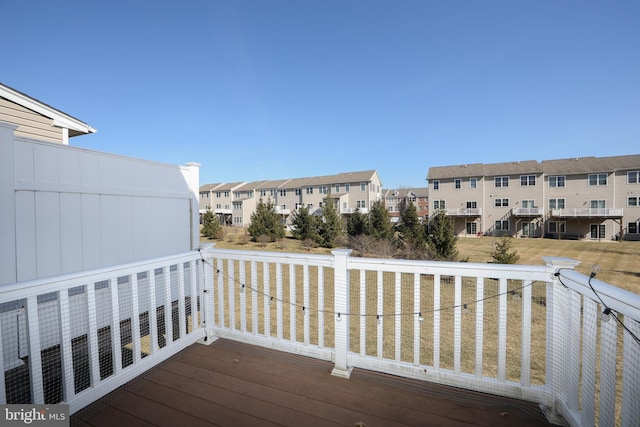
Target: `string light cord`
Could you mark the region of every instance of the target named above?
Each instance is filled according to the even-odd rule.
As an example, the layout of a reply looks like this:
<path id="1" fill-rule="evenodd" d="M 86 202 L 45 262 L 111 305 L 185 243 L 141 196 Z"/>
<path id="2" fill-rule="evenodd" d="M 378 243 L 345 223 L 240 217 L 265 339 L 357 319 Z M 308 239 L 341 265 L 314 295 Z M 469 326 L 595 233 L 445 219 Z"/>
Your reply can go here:
<path id="1" fill-rule="evenodd" d="M 617 316 L 615 311 L 606 305 L 601 297 L 597 291 L 596 291 L 591 282 L 596 275 L 599 268 L 598 266 L 593 266 L 587 282 L 588 285 L 600 303 L 604 308 L 601 314 L 603 320 L 607 319 L 611 317 L 627 332 L 638 345 L 640 345 L 640 338 L 631 331 Z M 554 274 L 565 288 L 570 289 L 562 282 L 561 275 L 561 271 L 564 269 L 560 269 Z M 640 323 L 640 322 L 636 321 L 636 323 Z"/>
<path id="2" fill-rule="evenodd" d="M 527 287 L 532 286 L 534 282 L 500 293 L 492 295 L 473 301 L 426 311 L 411 312 L 364 314 L 341 312 L 337 312 L 333 310 L 325 309 L 321 310 L 308 307 L 302 304 L 294 303 L 286 299 L 274 297 L 268 293 L 242 283 L 234 278 L 230 279 L 239 286 L 241 293 L 248 289 L 269 299 L 269 304 L 273 301 L 278 302 L 301 309 L 305 314 L 310 311 L 314 311 L 320 313 L 334 315 L 341 319 L 342 316 L 375 317 L 378 321 L 385 317 L 418 316 L 419 320 L 423 320 L 423 315 L 428 314 L 461 308 L 467 311 L 469 306 L 477 304 L 481 302 L 499 297 L 503 295 L 511 295 L 518 300 L 520 296 L 516 291 L 520 291 Z M 230 277 L 223 273 L 223 277 L 228 281 Z M 220 274 L 221 272 L 218 268 L 215 273 Z"/>

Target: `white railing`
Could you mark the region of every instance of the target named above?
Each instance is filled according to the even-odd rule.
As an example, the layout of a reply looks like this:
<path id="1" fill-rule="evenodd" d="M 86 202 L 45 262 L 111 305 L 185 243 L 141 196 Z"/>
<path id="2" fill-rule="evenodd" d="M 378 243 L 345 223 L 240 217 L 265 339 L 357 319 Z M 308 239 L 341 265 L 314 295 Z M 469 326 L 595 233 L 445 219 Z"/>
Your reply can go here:
<path id="1" fill-rule="evenodd" d="M 552 217 L 623 217 L 623 208 L 571 208 L 569 209 L 552 209 L 551 214 Z"/>
<path id="2" fill-rule="evenodd" d="M 80 273 L 0 286 L 0 340 L 2 344 L 0 358 L 0 403 L 68 403 L 71 414 L 91 403 L 204 336 L 198 315 L 203 277 L 201 257 L 196 252 Z"/>
<path id="3" fill-rule="evenodd" d="M 533 207 L 535 208 L 513 208 L 512 211 L 512 215 L 517 216 L 540 216 L 544 214 L 543 209 L 538 207 Z"/>
<path id="4" fill-rule="evenodd" d="M 212 280 L 208 280 L 204 306 L 214 306 L 216 311 L 207 310 L 208 334 L 333 361 L 333 375 L 348 377 L 354 367 L 372 370 L 536 402 L 544 406 L 550 419 L 565 417 L 571 426 L 592 425 L 597 417 L 601 425 L 631 425 L 639 418 L 638 381 L 629 381 L 640 374 L 640 346 L 629 337 L 609 332 L 613 322 L 601 325 L 597 320 L 593 293 L 585 285 L 589 278 L 570 270 L 578 263 L 562 258 L 547 258 L 547 266 L 532 266 L 414 261 L 349 257 L 348 250 L 335 250 L 331 256 L 254 252 L 211 249 L 205 251 Z M 608 304 L 637 336 L 640 316 L 640 296 L 594 281 Z M 590 345 L 579 345 L 592 339 L 593 332 L 599 330 L 603 337 L 597 349 L 601 372 L 596 376 L 595 359 L 585 363 L 583 353 L 596 352 Z M 592 388 L 592 378 L 609 388 L 604 394 Z M 620 399 L 608 399 L 609 391 L 619 386 Z M 624 346 L 622 363 L 616 364 L 616 348 Z M 599 408 L 588 404 L 589 396 L 598 396 Z M 616 370 L 624 372 L 621 385 L 616 382 Z M 575 283 L 566 289 L 560 281 Z"/>
<path id="5" fill-rule="evenodd" d="M 446 215 L 453 216 L 478 216 L 482 215 L 482 209 L 480 208 L 450 208 L 446 209 Z"/>
<path id="6" fill-rule="evenodd" d="M 2 344 L 0 402 L 69 403 L 72 414 L 197 340 L 211 344 L 218 336 L 334 362 L 333 374 L 348 378 L 353 367 L 367 369 L 536 402 L 546 407 L 549 418 L 562 417 L 571 425 L 633 425 L 640 417 L 640 344 L 632 337 L 640 335 L 640 297 L 574 271 L 575 261 L 562 258 L 546 258 L 546 266 L 532 266 L 352 258 L 349 250 L 334 250 L 331 255 L 294 254 L 227 250 L 206 247 L 202 251 L 78 274 L 0 287 L 0 340 Z M 612 321 L 603 322 L 599 316 L 604 310 Z M 626 329 L 616 323 L 619 318 Z"/>

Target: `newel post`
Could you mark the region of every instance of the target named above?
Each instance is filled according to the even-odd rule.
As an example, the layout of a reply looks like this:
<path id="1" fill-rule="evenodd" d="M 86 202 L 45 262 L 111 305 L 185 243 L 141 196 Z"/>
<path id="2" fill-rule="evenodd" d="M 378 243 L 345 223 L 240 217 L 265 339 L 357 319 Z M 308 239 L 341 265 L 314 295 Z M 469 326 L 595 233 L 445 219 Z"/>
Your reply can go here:
<path id="1" fill-rule="evenodd" d="M 331 373 L 332 375 L 344 378 L 349 378 L 353 367 L 348 366 L 349 336 L 350 331 L 349 324 L 349 303 L 350 297 L 349 274 L 347 267 L 348 257 L 352 251 L 348 249 L 338 249 L 331 252 L 333 256 L 334 272 L 334 309 L 335 313 L 334 318 L 335 354 L 334 367 Z"/>
<path id="2" fill-rule="evenodd" d="M 202 244 L 199 250 L 203 260 L 203 271 L 204 269 L 203 280 L 202 313 L 201 317 L 205 334 L 204 338 L 198 341 L 199 343 L 209 345 L 218 339 L 214 335 L 213 328 L 215 324 L 215 309 L 214 280 L 215 274 L 213 264 L 213 258 L 210 251 L 215 245 L 211 243 L 206 244 Z"/>
<path id="3" fill-rule="evenodd" d="M 551 279 L 547 285 L 546 338 L 546 382 L 554 397 L 554 407 L 544 409 L 545 414 L 550 422 L 564 421 L 557 411 L 558 407 L 558 401 L 566 402 L 567 396 L 567 376 L 568 368 L 565 364 L 570 360 L 567 356 L 568 350 L 570 329 L 568 327 L 570 320 L 570 312 L 569 308 L 570 291 L 563 286 L 558 275 L 561 270 L 566 269 L 574 270 L 581 262 L 575 259 L 560 257 L 542 257 L 548 267 L 554 268 Z"/>

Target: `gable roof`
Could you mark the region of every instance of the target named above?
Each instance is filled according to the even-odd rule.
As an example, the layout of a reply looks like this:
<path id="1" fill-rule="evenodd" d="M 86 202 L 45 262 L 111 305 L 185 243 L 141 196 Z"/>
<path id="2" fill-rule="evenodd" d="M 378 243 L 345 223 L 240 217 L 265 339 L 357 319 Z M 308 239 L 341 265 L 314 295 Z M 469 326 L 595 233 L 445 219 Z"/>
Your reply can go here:
<path id="1" fill-rule="evenodd" d="M 427 180 L 489 176 L 512 175 L 534 173 L 543 173 L 553 175 L 567 175 L 600 172 L 610 172 L 640 168 L 640 155 L 626 155 L 624 156 L 598 157 L 590 157 L 537 161 L 533 160 L 490 164 L 478 164 L 446 166 L 429 168 Z"/>
<path id="2" fill-rule="evenodd" d="M 6 85 L 0 83 L 0 97 L 4 98 L 12 102 L 37 113 L 52 120 L 54 126 L 69 129 L 69 137 L 87 134 L 96 132 L 97 130 L 76 118 L 53 107 Z"/>

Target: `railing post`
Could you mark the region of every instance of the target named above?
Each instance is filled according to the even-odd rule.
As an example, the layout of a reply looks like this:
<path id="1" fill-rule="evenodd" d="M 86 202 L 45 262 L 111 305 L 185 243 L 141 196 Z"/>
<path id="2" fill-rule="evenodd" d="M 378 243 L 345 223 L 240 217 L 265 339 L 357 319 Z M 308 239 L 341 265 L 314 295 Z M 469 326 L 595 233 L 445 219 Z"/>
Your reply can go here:
<path id="1" fill-rule="evenodd" d="M 567 326 L 569 322 L 569 290 L 562 285 L 559 278 L 556 274 L 563 269 L 574 269 L 581 261 L 568 258 L 558 257 L 542 257 L 548 267 L 552 267 L 554 271 L 547 286 L 546 339 L 546 383 L 554 399 L 554 408 L 542 408 L 549 421 L 555 424 L 563 424 L 564 420 L 558 411 L 558 401 L 566 402 L 567 396 L 567 357 L 569 333 Z"/>
<path id="2" fill-rule="evenodd" d="M 349 302 L 350 298 L 349 275 L 347 267 L 347 259 L 352 251 L 348 249 L 338 249 L 331 252 L 333 256 L 334 276 L 334 308 L 335 314 L 334 318 L 335 354 L 334 367 L 331 373 L 332 375 L 344 378 L 349 378 L 353 367 L 348 366 L 349 336 L 350 331 L 349 324 Z"/>
<path id="3" fill-rule="evenodd" d="M 204 338 L 197 342 L 208 345 L 218 340 L 214 335 L 213 326 L 214 328 L 215 322 L 214 274 L 213 259 L 210 254 L 209 250 L 213 248 L 215 244 L 203 244 L 199 250 L 202 257 L 203 267 L 204 272 L 203 277 L 203 294 L 201 308 L 201 316 L 205 334 Z"/>

